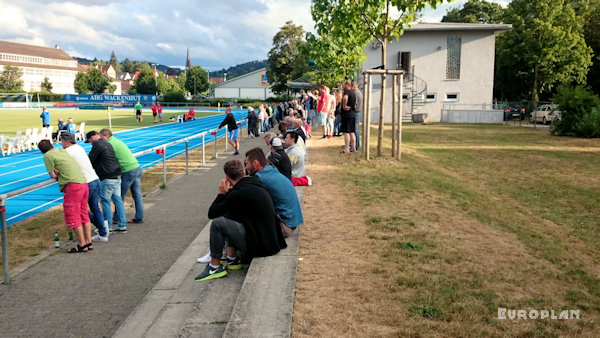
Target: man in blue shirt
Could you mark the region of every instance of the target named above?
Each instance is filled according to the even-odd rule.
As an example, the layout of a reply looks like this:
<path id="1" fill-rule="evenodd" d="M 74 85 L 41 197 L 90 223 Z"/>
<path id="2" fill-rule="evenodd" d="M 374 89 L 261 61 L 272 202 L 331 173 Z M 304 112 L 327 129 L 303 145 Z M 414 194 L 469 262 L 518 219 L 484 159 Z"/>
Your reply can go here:
<path id="1" fill-rule="evenodd" d="M 294 229 L 304 222 L 301 209 L 296 191 L 290 180 L 283 175 L 273 166 L 268 164 L 267 160 L 261 148 L 254 148 L 245 153 L 246 157 L 245 162 L 247 174 L 258 177 L 265 189 L 267 190 L 273 201 L 277 215 L 285 222 L 288 227 Z"/>
<path id="2" fill-rule="evenodd" d="M 50 121 L 50 114 L 46 107 L 43 107 L 43 110 L 40 116 L 41 119 L 42 117 L 42 121 L 43 127 L 49 127 L 51 122 Z"/>

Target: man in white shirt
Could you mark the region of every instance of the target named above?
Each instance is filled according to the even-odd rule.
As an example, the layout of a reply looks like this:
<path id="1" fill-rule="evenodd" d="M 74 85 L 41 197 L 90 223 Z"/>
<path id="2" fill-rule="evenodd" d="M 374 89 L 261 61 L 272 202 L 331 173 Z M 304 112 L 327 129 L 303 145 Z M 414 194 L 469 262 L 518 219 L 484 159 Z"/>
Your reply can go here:
<path id="1" fill-rule="evenodd" d="M 88 203 L 90 210 L 90 219 L 94 225 L 98 228 L 98 235 L 92 237 L 92 241 L 100 241 L 107 242 L 109 233 L 107 228 L 104 223 L 104 218 L 99 206 L 100 194 L 100 181 L 95 171 L 85 150 L 77 143 L 73 134 L 69 133 L 61 133 L 61 143 L 66 152 L 70 154 L 78 165 L 83 173 L 87 181 L 89 190 Z"/>

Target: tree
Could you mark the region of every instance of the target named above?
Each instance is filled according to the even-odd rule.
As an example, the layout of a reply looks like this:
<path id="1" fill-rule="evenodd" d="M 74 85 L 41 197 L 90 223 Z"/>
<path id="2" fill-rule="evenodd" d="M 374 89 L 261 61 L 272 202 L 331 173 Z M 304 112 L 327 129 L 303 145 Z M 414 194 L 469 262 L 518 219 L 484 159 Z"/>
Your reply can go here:
<path id="1" fill-rule="evenodd" d="M 273 92 L 277 94 L 285 94 L 290 93 L 286 83 L 304 74 L 308 69 L 307 63 L 308 59 L 306 55 L 301 55 L 300 50 L 304 42 L 302 26 L 295 26 L 292 21 L 287 21 L 273 39 L 273 48 L 268 52 L 267 67 L 267 76 L 272 87 Z"/>
<path id="2" fill-rule="evenodd" d="M 470 0 L 464 4 L 462 8 L 454 8 L 447 11 L 441 21 L 445 22 L 480 23 L 502 23 L 503 8 L 500 4 L 489 2 L 485 0 Z"/>
<path id="3" fill-rule="evenodd" d="M 5 65 L 3 70 L 0 74 L 0 90 L 8 92 L 19 92 L 23 91 L 23 82 L 22 78 L 23 76 L 23 72 L 21 68 L 9 65 Z"/>
<path id="4" fill-rule="evenodd" d="M 114 94 L 115 90 L 116 92 L 117 86 L 114 84 L 110 84 L 107 86 L 107 90 L 110 94 Z"/>
<path id="5" fill-rule="evenodd" d="M 87 94 L 89 93 L 88 84 L 88 74 L 85 72 L 78 72 L 76 75 L 74 82 L 74 89 L 77 93 L 82 94 Z"/>
<path id="6" fill-rule="evenodd" d="M 582 13 L 584 25 L 584 36 L 587 45 L 592 48 L 594 56 L 593 63 L 587 75 L 587 83 L 595 93 L 600 93 L 600 58 L 597 56 L 600 55 L 600 31 L 598 28 L 600 24 L 600 1 L 594 1 L 590 3 L 588 8 Z"/>
<path id="7" fill-rule="evenodd" d="M 107 88 L 109 84 L 108 80 L 101 71 L 101 70 L 94 67 L 89 67 L 87 73 L 87 77 L 88 85 L 87 87 L 89 91 L 95 94 L 99 94 L 103 93 Z"/>
<path id="8" fill-rule="evenodd" d="M 52 90 L 53 86 L 51 82 L 50 82 L 48 77 L 45 77 L 43 81 L 41 83 L 41 91 L 46 92 L 52 92 Z"/>
<path id="9" fill-rule="evenodd" d="M 126 58 L 125 58 L 122 65 L 122 71 L 125 72 L 129 73 L 133 72 L 133 64 L 130 59 Z"/>
<path id="10" fill-rule="evenodd" d="M 208 88 L 208 74 L 201 66 L 193 65 L 187 72 L 185 83 L 185 89 L 189 92 L 195 95 L 200 92 L 205 92 Z"/>
<path id="11" fill-rule="evenodd" d="M 512 86 L 520 82 L 528 86 L 535 111 L 541 94 L 549 94 L 556 85 L 564 83 L 585 83 L 588 68 L 591 64 L 591 48 L 586 45 L 582 32 L 582 22 L 576 18 L 572 5 L 562 0 L 540 0 L 536 1 L 520 0 L 512 0 L 505 12 L 505 22 L 513 25 L 513 29 L 499 36 L 498 42 L 499 66 L 503 67 L 502 71 L 513 74 L 513 80 L 508 83 L 503 83 L 504 86 Z"/>
<path id="12" fill-rule="evenodd" d="M 154 76 L 154 70 L 148 67 L 141 70 L 132 87 L 135 93 L 140 94 L 157 94 L 157 83 Z"/>
<path id="13" fill-rule="evenodd" d="M 114 51 L 112 51 L 111 54 L 110 61 L 109 59 L 109 64 L 112 65 L 116 72 L 121 72 L 122 70 L 122 68 L 120 64 L 117 59 L 116 55 Z"/>
<path id="14" fill-rule="evenodd" d="M 352 39 L 352 34 L 367 32 L 371 38 L 381 43 L 381 67 L 387 70 L 387 43 L 400 37 L 404 31 L 404 26 L 414 21 L 416 13 L 430 5 L 434 8 L 444 0 L 371 0 L 367 1 L 355 0 L 313 0 L 313 7 L 330 8 L 330 14 L 327 16 L 328 20 L 320 19 L 315 25 L 324 25 L 324 29 L 338 30 L 336 36 L 340 36 L 340 42 L 345 44 Z M 385 90 L 381 90 L 377 154 L 381 157 L 383 146 L 383 135 L 384 131 L 383 124 L 384 118 Z M 387 84 L 386 75 L 382 73 L 382 84 Z"/>

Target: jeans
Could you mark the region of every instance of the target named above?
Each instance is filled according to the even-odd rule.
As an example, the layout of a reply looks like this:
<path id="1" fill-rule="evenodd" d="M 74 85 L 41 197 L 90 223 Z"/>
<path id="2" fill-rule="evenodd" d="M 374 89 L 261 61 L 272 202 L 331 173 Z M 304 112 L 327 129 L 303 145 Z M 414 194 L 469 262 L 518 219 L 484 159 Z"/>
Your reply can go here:
<path id="1" fill-rule="evenodd" d="M 338 135 L 340 134 L 341 116 L 339 114 L 335 116 L 334 126 L 334 130 L 333 132 Z"/>
<path id="2" fill-rule="evenodd" d="M 124 205 L 121 196 L 121 179 L 120 177 L 116 179 L 105 179 L 100 182 L 100 196 L 103 214 L 104 214 L 104 220 L 108 222 L 112 222 L 112 218 L 111 199 L 115 205 L 116 211 L 116 215 L 118 218 L 118 226 L 124 228 L 127 224 Z"/>
<path id="3" fill-rule="evenodd" d="M 143 198 L 141 188 L 141 183 L 142 171 L 141 166 L 137 168 L 132 170 L 121 174 L 121 196 L 124 200 L 128 190 L 131 190 L 135 208 L 135 214 L 134 219 L 140 221 L 144 221 L 144 211 Z M 115 215 L 112 220 L 117 220 Z"/>
<path id="4" fill-rule="evenodd" d="M 361 112 L 356 112 L 355 115 L 355 127 L 356 145 L 356 149 L 354 150 L 359 150 L 360 148 L 359 128 L 359 124 L 361 119 Z"/>
<path id="5" fill-rule="evenodd" d="M 99 229 L 100 235 L 105 236 L 101 233 L 105 231 L 104 230 L 103 222 L 104 220 L 102 212 L 99 206 L 100 198 L 100 182 L 97 178 L 96 180 L 89 182 L 88 185 L 89 191 L 88 204 L 90 211 L 89 213 L 90 219 L 95 226 Z"/>
<path id="6" fill-rule="evenodd" d="M 212 220 L 212 223 L 210 229 L 210 240 L 209 238 L 211 257 L 216 258 L 221 258 L 222 250 L 226 242 L 231 246 L 235 247 L 239 251 L 243 253 L 247 252 L 246 241 L 246 232 L 243 224 L 237 222 L 222 216 Z"/>

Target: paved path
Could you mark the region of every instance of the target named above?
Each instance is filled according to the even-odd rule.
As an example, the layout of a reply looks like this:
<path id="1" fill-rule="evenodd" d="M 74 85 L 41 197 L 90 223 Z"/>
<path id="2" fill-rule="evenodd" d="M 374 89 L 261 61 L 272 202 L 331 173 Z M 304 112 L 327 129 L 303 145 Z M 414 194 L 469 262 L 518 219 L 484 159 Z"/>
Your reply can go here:
<path id="1" fill-rule="evenodd" d="M 67 243 L 13 278 L 11 285 L 0 285 L 0 337 L 103 337 L 112 336 L 138 306 L 163 276 L 185 252 L 193 259 L 206 253 L 208 246 L 198 236 L 208 222 L 207 211 L 216 194 L 219 180 L 223 177 L 222 165 L 226 160 L 234 157 L 230 152 L 209 163 L 209 167 L 198 169 L 170 183 L 167 188 L 145 197 L 146 213 L 145 224 L 128 225 L 128 234 L 112 234 L 108 243 L 97 243 L 94 250 L 87 253 L 67 254 L 65 250 L 74 245 Z M 247 269 L 233 272 L 225 278 L 205 283 L 188 283 L 189 293 L 179 289 L 180 302 L 189 304 L 189 310 L 193 311 L 200 298 L 212 296 L 216 300 L 219 296 L 210 291 L 217 286 L 231 285 L 231 289 L 225 293 L 235 294 L 242 284 Z M 221 314 L 208 321 L 215 331 L 205 331 L 205 336 L 220 336 L 225 329 L 223 322 L 229 320 Z M 241 143 L 241 154 L 253 147 L 265 147 L 262 138 L 252 139 L 243 139 Z M 200 264 L 192 264 L 194 269 L 200 271 Z M 146 336 L 156 336 L 147 331 Z"/>

